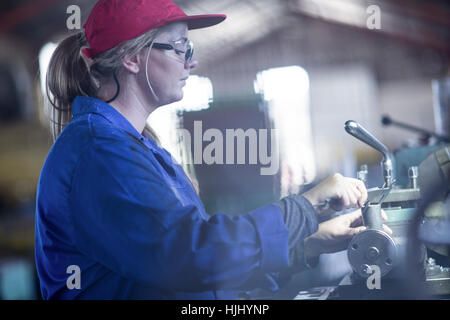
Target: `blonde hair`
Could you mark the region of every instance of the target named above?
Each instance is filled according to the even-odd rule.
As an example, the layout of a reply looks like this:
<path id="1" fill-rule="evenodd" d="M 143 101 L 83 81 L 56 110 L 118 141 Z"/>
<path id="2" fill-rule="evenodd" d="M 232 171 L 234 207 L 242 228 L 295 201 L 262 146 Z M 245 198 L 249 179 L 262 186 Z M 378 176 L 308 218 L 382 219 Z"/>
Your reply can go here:
<path id="1" fill-rule="evenodd" d="M 121 43 L 115 47 L 101 53 L 93 59 L 92 63 L 89 68 L 81 55 L 81 49 L 88 46 L 83 30 L 66 38 L 58 45 L 51 58 L 46 78 L 46 91 L 48 100 L 51 106 L 49 111 L 50 125 L 50 129 L 53 139 L 55 140 L 72 118 L 72 104 L 76 96 L 85 96 L 96 97 L 100 86 L 100 80 L 115 76 L 116 69 L 119 74 L 122 70 L 121 65 L 122 58 L 128 55 L 136 55 L 143 48 L 147 45 L 153 42 L 160 29 L 154 29 L 133 39 Z M 161 144 L 156 134 L 150 126 L 147 124 L 144 130 L 157 144 Z"/>

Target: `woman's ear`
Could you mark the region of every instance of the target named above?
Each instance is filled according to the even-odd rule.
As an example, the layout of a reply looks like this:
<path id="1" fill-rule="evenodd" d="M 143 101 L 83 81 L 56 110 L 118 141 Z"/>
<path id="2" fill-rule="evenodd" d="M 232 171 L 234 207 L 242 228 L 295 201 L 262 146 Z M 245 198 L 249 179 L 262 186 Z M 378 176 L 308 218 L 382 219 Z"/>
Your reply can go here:
<path id="1" fill-rule="evenodd" d="M 122 63 L 123 67 L 131 73 L 136 74 L 138 73 L 140 69 L 140 65 L 141 61 L 139 54 L 135 54 L 137 55 L 129 56 L 131 55 L 127 55 L 123 58 Z"/>

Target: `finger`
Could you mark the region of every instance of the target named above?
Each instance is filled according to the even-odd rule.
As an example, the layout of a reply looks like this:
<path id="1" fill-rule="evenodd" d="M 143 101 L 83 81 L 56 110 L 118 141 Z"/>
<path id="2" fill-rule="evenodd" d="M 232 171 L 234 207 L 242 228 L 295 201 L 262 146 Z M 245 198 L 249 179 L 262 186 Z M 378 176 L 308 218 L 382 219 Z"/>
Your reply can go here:
<path id="1" fill-rule="evenodd" d="M 355 207 L 356 207 L 357 203 L 357 198 L 355 194 L 354 193 L 354 189 L 353 191 L 352 188 L 349 190 L 347 190 L 348 203 L 346 207 L 348 208 Z"/>
<path id="2" fill-rule="evenodd" d="M 362 194 L 360 190 L 358 189 L 356 185 L 353 185 L 352 188 L 353 194 L 355 198 L 354 205 L 356 207 L 360 207 L 360 200 L 362 196 Z"/>
<path id="3" fill-rule="evenodd" d="M 390 235 L 394 234 L 393 233 L 392 229 L 387 226 L 388 225 L 383 224 L 383 227 L 384 231 Z"/>
<path id="4" fill-rule="evenodd" d="M 357 179 L 353 179 L 354 184 L 359 191 L 360 191 L 361 195 L 358 200 L 358 203 L 361 208 L 367 200 L 368 196 L 367 190 L 365 185 L 361 180 Z"/>
<path id="5" fill-rule="evenodd" d="M 355 196 L 354 196 L 352 191 L 347 189 L 348 190 L 344 190 L 345 197 L 345 208 L 351 208 L 356 201 L 356 200 Z"/>
<path id="6" fill-rule="evenodd" d="M 381 211 L 381 216 L 383 221 L 387 221 L 388 219 L 387 215 L 383 209 Z"/>
<path id="7" fill-rule="evenodd" d="M 350 213 L 344 215 L 342 216 L 349 220 L 346 221 L 348 221 L 348 225 L 350 226 L 357 223 L 359 221 L 361 221 L 362 224 L 362 214 L 361 209 L 358 209 Z"/>
<path id="8" fill-rule="evenodd" d="M 353 178 L 349 178 L 349 181 L 356 190 L 358 190 L 358 204 L 360 207 L 364 204 L 367 199 L 367 191 L 364 184 L 361 180 Z"/>
<path id="9" fill-rule="evenodd" d="M 362 214 L 361 216 L 357 218 L 357 219 L 350 223 L 350 227 L 353 228 L 358 227 L 364 225 L 363 220 Z"/>
<path id="10" fill-rule="evenodd" d="M 350 236 L 354 236 L 367 229 L 365 226 L 361 226 L 354 228 L 350 228 L 347 234 Z"/>

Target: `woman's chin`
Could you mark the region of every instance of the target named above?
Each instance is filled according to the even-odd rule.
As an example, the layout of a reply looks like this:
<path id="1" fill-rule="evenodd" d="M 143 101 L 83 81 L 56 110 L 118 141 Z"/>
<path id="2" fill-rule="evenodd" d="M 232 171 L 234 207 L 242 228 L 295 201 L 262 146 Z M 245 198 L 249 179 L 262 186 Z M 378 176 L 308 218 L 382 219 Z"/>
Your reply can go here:
<path id="1" fill-rule="evenodd" d="M 168 105 L 179 101 L 182 100 L 183 96 L 183 95 L 182 91 L 181 93 L 174 95 L 173 95 L 169 97 L 159 97 L 158 104 L 159 106 Z"/>
<path id="2" fill-rule="evenodd" d="M 182 99 L 184 95 L 183 91 L 181 89 L 180 91 L 177 95 L 173 97 L 173 101 L 170 103 L 178 102 L 178 101 L 182 100 Z"/>

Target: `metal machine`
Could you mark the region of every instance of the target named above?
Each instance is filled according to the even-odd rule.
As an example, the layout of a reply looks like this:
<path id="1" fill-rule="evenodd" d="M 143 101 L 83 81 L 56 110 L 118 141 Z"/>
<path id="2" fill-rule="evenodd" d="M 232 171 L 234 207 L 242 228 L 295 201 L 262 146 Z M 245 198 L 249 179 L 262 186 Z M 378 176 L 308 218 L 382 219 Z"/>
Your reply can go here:
<path id="1" fill-rule="evenodd" d="M 397 229 L 397 235 L 396 239 L 393 238 L 382 229 L 381 210 L 383 208 L 392 222 L 394 219 L 399 222 L 406 222 L 413 216 L 414 210 L 417 206 L 417 202 L 420 198 L 420 191 L 417 185 L 418 168 L 414 166 L 409 168 L 410 185 L 405 188 L 398 187 L 395 182 L 394 157 L 385 146 L 371 134 L 355 121 L 347 121 L 345 125 L 345 130 L 354 137 L 371 146 L 383 154 L 382 167 L 382 172 L 384 180 L 384 184 L 381 188 L 376 187 L 368 190 L 368 200 L 362 210 L 364 224 L 366 225 L 367 230 L 355 236 L 350 243 L 348 250 L 348 255 L 349 261 L 356 275 L 363 279 L 368 278 L 372 273 L 370 267 L 374 265 L 378 266 L 382 277 L 387 276 L 394 268 L 400 264 L 405 234 Z M 359 172 L 358 176 L 363 175 Z"/>
<path id="2" fill-rule="evenodd" d="M 391 271 L 397 259 L 397 243 L 382 229 L 381 210 L 381 205 L 391 191 L 395 182 L 392 157 L 387 148 L 366 130 L 355 121 L 347 121 L 345 124 L 345 130 L 354 137 L 366 143 L 382 153 L 383 155 L 382 165 L 384 181 L 383 187 L 373 189 L 368 191 L 368 199 L 362 210 L 364 224 L 366 225 L 367 230 L 355 236 L 350 243 L 348 250 L 348 255 L 349 261 L 356 275 L 366 279 L 371 273 L 371 266 L 378 265 L 382 277 Z M 362 172 L 357 175 L 362 177 Z"/>
<path id="3" fill-rule="evenodd" d="M 450 187 L 450 145 L 442 145 L 401 150 L 394 155 L 377 139 L 357 122 L 349 120 L 345 124 L 345 129 L 349 134 L 379 151 L 384 155 L 381 164 L 384 182 L 383 186 L 368 189 L 368 199 L 362 210 L 364 224 L 368 228 L 352 238 L 347 250 L 347 256 L 353 272 L 349 274 L 335 287 L 315 288 L 313 296 L 309 296 L 307 292 L 298 295 L 295 299 L 391 299 L 414 298 L 415 291 L 421 291 L 421 298 L 437 296 L 450 298 L 450 268 L 438 266 L 432 257 L 427 260 L 427 251 L 433 250 L 448 258 L 450 245 L 450 204 L 448 198 Z M 382 290 L 370 290 L 367 285 L 369 279 L 374 273 L 376 267 L 383 282 Z M 388 218 L 386 224 L 394 231 L 392 236 L 385 232 L 382 226 L 381 209 L 385 212 Z M 356 176 L 367 184 L 367 166 L 363 165 Z M 412 282 L 419 283 L 420 289 L 410 287 Z"/>

